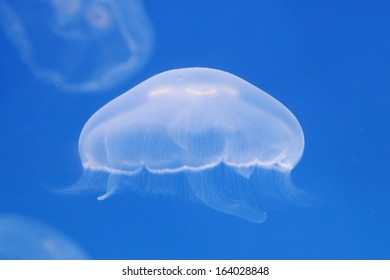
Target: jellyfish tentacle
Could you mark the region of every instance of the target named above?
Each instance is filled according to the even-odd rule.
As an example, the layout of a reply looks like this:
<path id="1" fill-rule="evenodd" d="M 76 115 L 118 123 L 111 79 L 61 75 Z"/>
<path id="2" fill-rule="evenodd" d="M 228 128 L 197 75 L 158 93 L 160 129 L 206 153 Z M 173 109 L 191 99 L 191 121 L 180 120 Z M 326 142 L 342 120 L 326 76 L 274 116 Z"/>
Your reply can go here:
<path id="1" fill-rule="evenodd" d="M 111 196 L 117 191 L 119 183 L 120 177 L 120 175 L 114 174 L 110 174 L 108 178 L 106 193 L 98 197 L 97 199 L 101 201 L 101 200 L 105 200 L 107 198 Z"/>
<path id="2" fill-rule="evenodd" d="M 217 189 L 222 190 L 223 187 L 218 187 L 213 185 L 212 181 L 205 173 L 199 172 L 189 172 L 186 174 L 189 183 L 196 197 L 202 202 L 209 207 L 220 212 L 227 213 L 251 222 L 254 223 L 261 223 L 266 221 L 267 217 L 266 213 L 254 205 L 252 205 L 242 200 L 231 199 L 224 195 L 222 191 L 218 192 Z"/>

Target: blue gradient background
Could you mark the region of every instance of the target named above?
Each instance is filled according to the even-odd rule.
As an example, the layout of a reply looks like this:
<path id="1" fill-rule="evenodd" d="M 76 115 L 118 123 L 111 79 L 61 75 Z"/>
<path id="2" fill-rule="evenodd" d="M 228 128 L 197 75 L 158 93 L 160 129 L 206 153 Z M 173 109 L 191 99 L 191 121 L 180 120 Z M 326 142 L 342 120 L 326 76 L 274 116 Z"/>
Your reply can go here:
<path id="1" fill-rule="evenodd" d="M 70 237 L 94 259 L 390 259 L 390 182 L 389 178 L 390 138 L 390 58 L 390 1 L 312 1 L 202 0 L 192 1 L 170 0 L 144 0 L 145 8 L 155 29 L 156 40 L 154 53 L 148 65 L 135 76 L 112 89 L 96 94 L 81 94 L 65 92 L 35 79 L 27 67 L 22 62 L 17 51 L 4 33 L 0 34 L 0 212 L 20 214 L 38 219 Z M 77 147 L 79 134 L 85 122 L 98 109 L 110 100 L 151 76 L 166 70 L 192 66 L 204 66 L 228 71 L 263 89 L 288 107 L 295 115 L 303 127 L 306 143 L 304 156 L 291 175 L 295 185 L 318 196 L 318 204 L 306 207 L 289 207 L 269 212 L 267 221 L 262 224 L 253 224 L 212 210 L 201 205 L 163 197 L 151 197 L 125 192 L 101 202 L 94 195 L 62 196 L 50 193 L 45 189 L 72 185 L 82 173 Z"/>

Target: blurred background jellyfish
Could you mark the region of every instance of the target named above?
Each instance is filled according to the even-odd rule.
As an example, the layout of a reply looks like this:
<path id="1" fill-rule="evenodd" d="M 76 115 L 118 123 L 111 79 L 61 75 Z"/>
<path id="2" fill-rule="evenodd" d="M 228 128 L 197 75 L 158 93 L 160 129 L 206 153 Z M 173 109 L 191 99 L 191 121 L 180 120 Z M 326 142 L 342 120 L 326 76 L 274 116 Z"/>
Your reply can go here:
<path id="1" fill-rule="evenodd" d="M 87 259 L 86 254 L 71 241 L 66 237 L 53 229 L 35 220 L 16 215 L 2 215 L 0 218 L 0 259 L 19 260 L 53 260 L 76 259 Z"/>
<path id="2" fill-rule="evenodd" d="M 50 0 L 22 1 L 0 0 L 0 22 L 4 30 L 19 52 L 22 59 L 39 79 L 49 82 L 59 87 L 63 90 L 87 92 L 108 89 L 137 72 L 147 61 L 152 50 L 153 38 L 150 23 L 140 0 Z"/>
<path id="3" fill-rule="evenodd" d="M 304 148 L 304 136 L 300 124 L 294 116 L 285 106 L 263 91 L 240 78 L 224 71 L 206 68 L 186 68 L 164 72 L 148 79 L 110 102 L 95 113 L 84 126 L 79 139 L 79 151 L 85 174 L 70 190 L 98 189 L 103 194 L 97 199 L 102 200 L 121 190 L 126 189 L 148 194 L 159 194 L 179 196 L 199 201 L 210 208 L 242 218 L 255 223 L 266 221 L 265 207 L 279 201 L 299 201 L 301 191 L 290 182 L 290 173 L 302 156 Z"/>

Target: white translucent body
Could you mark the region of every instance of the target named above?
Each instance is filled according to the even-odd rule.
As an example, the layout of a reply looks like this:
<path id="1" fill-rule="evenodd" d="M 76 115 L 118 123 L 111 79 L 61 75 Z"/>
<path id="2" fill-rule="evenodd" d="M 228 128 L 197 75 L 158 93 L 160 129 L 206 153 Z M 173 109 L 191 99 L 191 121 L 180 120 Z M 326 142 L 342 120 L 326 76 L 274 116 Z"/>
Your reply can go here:
<path id="1" fill-rule="evenodd" d="M 206 68 L 187 68 L 164 72 L 147 80 L 110 102 L 94 114 L 88 121 L 82 131 L 79 142 L 79 150 L 84 169 L 92 171 L 110 174 L 105 194 L 101 198 L 105 198 L 121 187 L 121 176 L 128 177 L 136 176 L 144 170 L 154 176 L 163 178 L 165 174 L 184 173 L 195 196 L 209 206 L 223 212 L 232 205 L 244 205 L 246 198 L 233 188 L 240 189 L 234 176 L 243 177 L 250 186 L 266 183 L 251 179 L 253 172 L 261 173 L 270 172 L 284 174 L 287 183 L 289 173 L 301 158 L 304 147 L 304 139 L 302 129 L 293 114 L 278 101 L 263 91 L 238 77 L 223 71 Z M 212 185 L 202 172 L 208 170 L 216 170 L 208 176 L 232 176 L 230 186 L 214 186 L 218 180 Z M 159 183 L 161 188 L 172 189 L 172 186 Z M 260 212 L 252 203 L 247 207 Z M 228 174 L 221 165 L 229 167 Z"/>
<path id="2" fill-rule="evenodd" d="M 257 166 L 291 170 L 301 158 L 304 144 L 302 129 L 290 111 L 268 94 L 239 78 L 226 72 L 203 68 L 190 68 L 164 72 L 149 79 L 109 103 L 92 116 L 83 129 L 79 143 L 83 167 L 98 170 L 104 170 L 114 173 L 134 173 L 143 168 L 155 173 L 174 172 L 185 169 L 192 170 L 199 170 L 212 167 L 222 162 L 235 167 L 239 170 Z"/>
<path id="3" fill-rule="evenodd" d="M 19 51 L 21 57 L 39 79 L 49 82 L 62 89 L 76 92 L 101 90 L 114 86 L 119 82 L 137 72 L 149 58 L 153 43 L 153 37 L 149 21 L 139 0 L 45 0 L 33 1 L 11 0 L 0 0 L 0 23 L 10 39 Z"/>
<path id="4" fill-rule="evenodd" d="M 77 247 L 71 240 L 49 227 L 41 223 L 31 219 L 15 215 L 4 215 L 0 217 L 0 259 L 11 259 L 26 260 L 41 259 L 46 260 L 81 259 L 86 259 L 87 257 L 84 252 Z"/>

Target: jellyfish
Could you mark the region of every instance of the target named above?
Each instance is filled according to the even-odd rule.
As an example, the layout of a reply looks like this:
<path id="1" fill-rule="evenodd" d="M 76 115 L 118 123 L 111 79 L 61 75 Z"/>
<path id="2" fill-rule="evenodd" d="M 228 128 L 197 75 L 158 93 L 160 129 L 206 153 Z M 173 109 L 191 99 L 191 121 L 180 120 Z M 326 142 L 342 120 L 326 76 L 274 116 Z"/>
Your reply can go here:
<path id="1" fill-rule="evenodd" d="M 153 38 L 151 25 L 140 0 L 125 1 L 117 0 L 56 0 L 22 1 L 0 0 L 0 24 L 11 41 L 18 50 L 22 59 L 38 79 L 48 82 L 66 91 L 91 92 L 102 90 L 112 87 L 140 70 L 149 59 L 153 45 Z"/>
<path id="2" fill-rule="evenodd" d="M 298 201 L 301 191 L 292 184 L 290 174 L 302 156 L 304 148 L 304 136 L 301 126 L 293 114 L 282 104 L 265 92 L 235 75 L 216 69 L 195 67 L 167 71 L 151 77 L 105 105 L 88 120 L 82 130 L 79 140 L 79 152 L 84 171 L 83 176 L 70 190 L 96 190 L 101 193 L 98 199 L 103 200 L 122 190 L 130 190 L 144 194 L 158 194 L 186 198 L 199 202 L 215 210 L 236 216 L 255 223 L 260 223 L 266 220 L 265 208 L 270 208 L 279 201 Z"/>
<path id="3" fill-rule="evenodd" d="M 36 220 L 22 216 L 13 214 L 2 215 L 0 218 L 0 259 L 26 260 L 39 259 L 51 260 L 70 259 L 86 259 L 87 257 L 85 253 L 71 240 L 50 227 Z"/>

